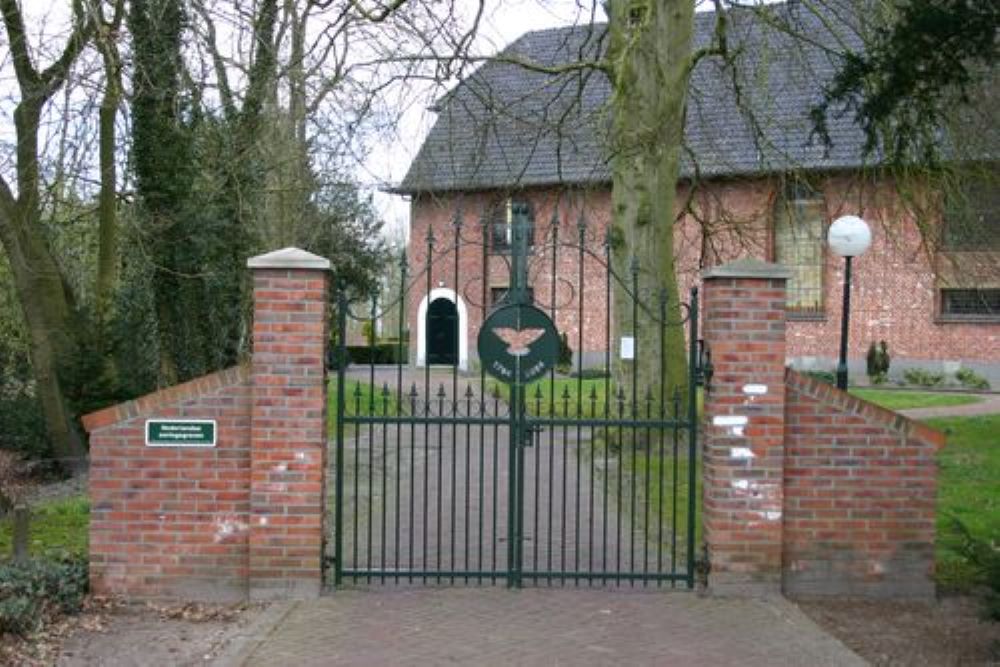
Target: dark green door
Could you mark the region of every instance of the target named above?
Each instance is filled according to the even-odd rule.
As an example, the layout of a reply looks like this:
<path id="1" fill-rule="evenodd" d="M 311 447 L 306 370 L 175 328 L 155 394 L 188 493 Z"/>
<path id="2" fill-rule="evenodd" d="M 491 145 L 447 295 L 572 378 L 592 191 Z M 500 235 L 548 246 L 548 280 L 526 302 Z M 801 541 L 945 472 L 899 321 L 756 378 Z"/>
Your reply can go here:
<path id="1" fill-rule="evenodd" d="M 448 299 L 438 298 L 430 303 L 427 313 L 427 364 L 455 365 L 458 359 L 458 316 L 455 304 Z"/>

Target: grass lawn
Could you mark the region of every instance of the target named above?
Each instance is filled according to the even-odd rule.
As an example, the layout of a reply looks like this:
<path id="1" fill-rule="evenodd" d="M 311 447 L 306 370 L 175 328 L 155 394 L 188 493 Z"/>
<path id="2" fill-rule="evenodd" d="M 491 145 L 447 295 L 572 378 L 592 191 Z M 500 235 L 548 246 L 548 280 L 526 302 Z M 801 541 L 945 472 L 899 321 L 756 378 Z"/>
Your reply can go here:
<path id="1" fill-rule="evenodd" d="M 655 453 L 647 455 L 641 452 L 630 466 L 634 469 L 633 481 L 642 489 L 648 490 L 651 526 L 659 526 L 657 514 L 661 502 L 665 514 L 663 524 L 665 529 L 669 529 L 675 504 L 673 498 L 674 485 L 673 480 L 675 459 L 669 454 L 661 457 Z M 689 504 L 688 482 L 689 466 L 687 457 L 681 456 L 676 459 L 677 487 L 676 507 L 678 543 L 682 545 L 686 542 L 687 515 Z M 701 463 L 697 460 L 695 472 L 695 490 L 694 497 L 696 514 L 695 523 L 695 545 L 701 544 Z M 629 453 L 625 451 L 625 462 L 629 465 Z M 636 517 L 642 523 L 644 517 Z M 682 443 L 681 450 L 686 446 Z"/>
<path id="2" fill-rule="evenodd" d="M 33 509 L 29 526 L 29 553 L 33 556 L 53 557 L 66 554 L 75 555 L 85 555 L 88 549 L 89 499 L 85 494 L 41 504 Z M 8 517 L 0 521 L 0 561 L 12 554 L 12 518 Z"/>
<path id="3" fill-rule="evenodd" d="M 973 581 L 973 573 L 970 567 L 951 547 L 957 537 L 953 522 L 953 517 L 962 521 L 974 536 L 1000 544 L 1000 414 L 982 416 L 938 418 L 926 420 L 928 424 L 947 433 L 947 445 L 938 453 L 939 479 L 937 530 L 937 578 L 940 584 L 960 589 L 967 588 Z"/>
<path id="4" fill-rule="evenodd" d="M 919 408 L 952 406 L 976 403 L 982 401 L 980 397 L 954 393 L 944 393 L 888 390 L 884 389 L 857 388 L 849 390 L 851 394 L 890 410 L 899 410 Z"/>

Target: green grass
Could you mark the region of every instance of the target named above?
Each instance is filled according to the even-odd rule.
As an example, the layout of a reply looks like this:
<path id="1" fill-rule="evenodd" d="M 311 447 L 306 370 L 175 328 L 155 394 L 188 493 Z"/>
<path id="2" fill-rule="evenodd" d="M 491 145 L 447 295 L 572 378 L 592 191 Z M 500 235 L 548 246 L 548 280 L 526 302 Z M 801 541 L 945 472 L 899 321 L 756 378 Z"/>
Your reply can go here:
<path id="1" fill-rule="evenodd" d="M 944 393 L 888 390 L 882 389 L 865 389 L 859 388 L 850 390 L 851 394 L 890 410 L 899 410 L 919 408 L 954 406 L 976 403 L 982 401 L 980 397 L 954 393 Z"/>
<path id="2" fill-rule="evenodd" d="M 629 451 L 625 451 L 625 462 L 633 471 L 632 479 L 639 489 L 644 489 L 649 502 L 649 515 L 651 527 L 655 529 L 660 523 L 658 517 L 659 505 L 662 501 L 664 516 L 663 526 L 666 530 L 671 522 L 674 504 L 673 493 L 674 458 L 668 453 L 662 457 L 657 453 L 639 453 L 632 463 Z M 686 541 L 687 514 L 689 506 L 689 459 L 683 456 L 676 459 L 677 489 L 676 515 L 679 544 Z M 701 542 L 701 464 L 696 460 L 695 477 L 695 492 L 693 496 L 696 512 L 694 544 L 698 546 Z M 637 519 L 642 523 L 646 513 L 637 509 Z"/>
<path id="3" fill-rule="evenodd" d="M 41 504 L 33 509 L 29 526 L 29 554 L 36 557 L 53 557 L 63 555 L 85 555 L 88 550 L 89 499 L 85 494 Z M 0 521 L 0 560 L 12 554 L 12 520 L 10 516 Z"/>
<path id="4" fill-rule="evenodd" d="M 940 583 L 950 588 L 965 590 L 975 583 L 975 571 L 952 547 L 958 535 L 953 524 L 953 518 L 959 518 L 975 536 L 1000 545 L 1000 414 L 982 416 L 937 418 L 926 420 L 929 425 L 947 433 L 947 444 L 938 454 L 939 465 L 937 519 L 937 578 Z"/>

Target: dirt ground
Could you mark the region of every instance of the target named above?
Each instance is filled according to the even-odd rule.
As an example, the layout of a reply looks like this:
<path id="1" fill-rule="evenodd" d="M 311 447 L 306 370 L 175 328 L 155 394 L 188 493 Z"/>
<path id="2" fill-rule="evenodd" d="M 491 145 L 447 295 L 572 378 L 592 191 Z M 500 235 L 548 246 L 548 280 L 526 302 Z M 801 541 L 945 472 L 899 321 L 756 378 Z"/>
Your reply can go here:
<path id="1" fill-rule="evenodd" d="M 167 665 L 181 667 L 216 664 L 218 656 L 264 612 L 265 606 L 240 604 L 227 606 L 191 604 L 173 606 L 143 605 L 127 605 L 101 600 L 90 600 L 81 614 L 67 618 L 47 627 L 25 642 L 8 636 L 0 636 L 0 665 L 79 667 L 143 667 L 153 665 Z"/>
<path id="2" fill-rule="evenodd" d="M 981 619 L 977 601 L 968 597 L 948 597 L 934 602 L 847 600 L 826 600 L 796 601 L 802 610 L 814 621 L 872 664 L 879 666 L 902 666 L 1000 665 L 1000 623 L 991 623 Z"/>
<path id="3" fill-rule="evenodd" d="M 235 639 L 248 633 L 248 629 L 264 615 L 265 605 L 210 606 L 198 605 L 163 607 L 148 605 L 93 605 L 86 613 L 68 620 L 14 653 L 0 641 L 0 663 L 26 665 L 58 665 L 62 667 L 126 667 L 152 665 L 190 666 L 219 664 L 219 658 Z M 880 602 L 861 600 L 813 600 L 796 602 L 809 617 L 875 666 L 897 666 L 1000 665 L 1000 624 L 981 621 L 975 600 L 953 596 L 937 602 Z"/>

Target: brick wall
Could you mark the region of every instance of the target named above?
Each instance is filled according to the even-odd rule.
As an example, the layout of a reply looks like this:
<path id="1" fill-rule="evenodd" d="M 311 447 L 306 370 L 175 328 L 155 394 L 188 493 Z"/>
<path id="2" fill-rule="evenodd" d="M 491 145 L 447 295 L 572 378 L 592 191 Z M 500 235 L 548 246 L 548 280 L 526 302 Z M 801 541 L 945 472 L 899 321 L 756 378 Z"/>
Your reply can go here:
<path id="1" fill-rule="evenodd" d="M 803 595 L 842 594 L 890 597 L 916 597 L 933 595 L 932 575 L 935 537 L 936 451 L 944 443 L 941 433 L 784 367 L 785 354 L 784 269 L 754 260 L 740 260 L 705 272 L 704 291 L 705 338 L 715 370 L 705 397 L 703 512 L 704 537 L 711 566 L 710 587 L 721 592 L 769 591 Z"/>
<path id="2" fill-rule="evenodd" d="M 326 464 L 325 352 L 328 344 L 327 271 L 280 268 L 280 264 L 250 260 L 254 270 L 254 304 L 252 380 L 251 467 L 252 478 L 250 552 L 251 595 L 256 598 L 309 596 L 319 594 L 322 569 L 324 478 Z"/>
<path id="3" fill-rule="evenodd" d="M 942 433 L 790 370 L 787 374 L 786 432 L 784 483 L 784 591 L 791 594 L 842 594 L 901 597 L 933 595 L 936 480 L 935 452 L 944 444 Z"/>
<path id="4" fill-rule="evenodd" d="M 174 596 L 187 598 L 242 599 L 247 594 L 247 580 L 250 495 L 250 426 L 251 393 L 249 368 L 242 365 L 88 415 L 83 422 L 90 436 L 90 565 L 92 586 L 96 592 L 145 596 Z M 145 442 L 145 419 L 154 417 L 163 418 L 217 419 L 217 447 L 211 448 L 146 447 Z"/>
<path id="5" fill-rule="evenodd" d="M 742 260 L 705 272 L 703 299 L 704 338 L 715 370 L 704 399 L 705 439 L 703 446 L 703 528 L 712 570 L 712 586 L 717 590 L 739 592 L 777 589 L 781 574 L 783 534 L 782 506 L 785 424 L 784 373 L 786 332 L 784 316 L 786 269 L 756 260 Z"/>
<path id="6" fill-rule="evenodd" d="M 91 573 L 94 590 L 136 597 L 164 596 L 197 599 L 287 598 L 317 595 L 321 586 L 322 525 L 326 440 L 325 367 L 328 261 L 292 248 L 253 258 L 248 263 L 254 274 L 253 363 L 200 378 L 84 417 L 91 445 Z M 218 424 L 214 447 L 147 446 L 145 428 L 148 419 L 213 419 Z"/>
<path id="7" fill-rule="evenodd" d="M 907 364 L 940 368 L 943 361 L 963 361 L 1000 380 L 1000 322 L 945 321 L 938 317 L 938 282 L 913 214 L 904 207 L 889 180 L 874 184 L 864 176 L 836 175 L 815 180 L 826 200 L 827 222 L 847 213 L 863 216 L 873 229 L 873 245 L 863 257 L 855 258 L 849 355 L 852 369 L 864 368 L 863 359 L 870 343 L 887 340 L 896 371 Z M 682 296 L 700 280 L 701 270 L 745 256 L 774 260 L 770 225 L 778 184 L 774 177 L 701 182 L 695 194 L 682 185 L 678 192 L 678 205 L 691 201 L 693 213 L 681 215 L 675 227 L 675 250 Z M 844 260 L 826 251 L 823 270 L 824 312 L 817 318 L 788 320 L 788 357 L 805 366 L 833 368 L 839 337 Z M 460 210 L 466 235 L 472 234 L 495 192 L 415 196 L 411 208 L 409 257 L 412 266 L 423 268 L 426 260 L 425 241 L 428 229 L 434 228 L 439 253 L 453 238 L 453 221 Z M 551 188 L 528 188 L 515 195 L 533 203 L 537 228 L 547 228 L 556 209 L 563 239 L 572 237 L 582 208 L 591 238 L 602 240 L 610 217 L 610 189 L 602 184 L 582 192 Z M 469 334 L 473 351 L 481 315 L 482 249 L 470 246 L 461 254 L 458 292 L 471 303 Z M 604 294 L 587 292 L 583 322 L 584 350 L 604 350 Z M 966 272 L 972 264 L 990 266 L 991 286 L 997 282 L 997 255 L 958 253 L 962 257 L 951 257 L 950 274 Z M 574 350 L 580 322 L 574 302 L 558 311 L 555 321 L 561 331 L 567 331 Z M 453 256 L 443 256 L 431 279 L 432 286 L 455 284 Z M 565 255 L 558 264 L 559 290 L 567 290 L 577 282 L 574 258 Z M 409 320 L 415 354 L 418 303 L 427 291 L 422 282 L 410 294 Z M 506 264 L 495 258 L 489 259 L 488 284 L 506 284 Z M 586 283 L 592 286 L 604 281 L 596 262 L 587 272 Z M 551 269 L 546 265 L 535 289 L 546 294 L 551 285 L 543 281 Z"/>

